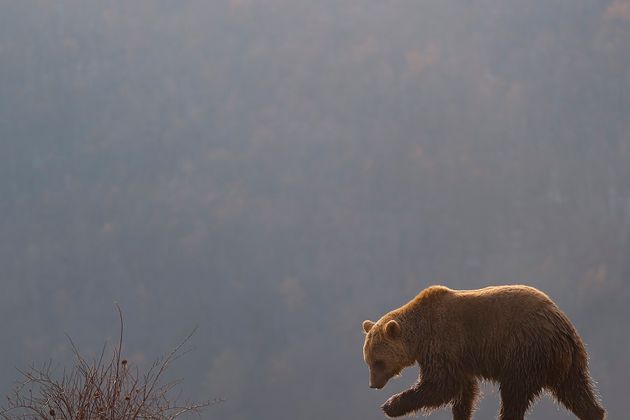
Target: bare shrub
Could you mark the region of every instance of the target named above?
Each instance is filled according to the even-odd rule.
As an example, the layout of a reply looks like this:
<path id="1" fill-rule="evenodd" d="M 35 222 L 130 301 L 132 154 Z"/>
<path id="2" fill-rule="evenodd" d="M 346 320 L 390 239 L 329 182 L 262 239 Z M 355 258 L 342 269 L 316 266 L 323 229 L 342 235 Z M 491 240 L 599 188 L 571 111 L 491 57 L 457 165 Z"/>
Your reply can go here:
<path id="1" fill-rule="evenodd" d="M 53 371 L 51 362 L 31 366 L 28 370 L 20 371 L 21 377 L 11 395 L 7 397 L 6 406 L 0 409 L 0 418 L 8 420 L 54 420 L 58 419 L 77 420 L 93 420 L 104 419 L 117 420 L 148 419 L 165 420 L 174 419 L 186 413 L 199 413 L 206 408 L 222 400 L 213 400 L 198 402 L 180 401 L 180 396 L 177 392 L 180 380 L 163 382 L 163 375 L 172 363 L 184 354 L 183 348 L 195 332 L 195 329 L 169 353 L 155 361 L 143 374 L 137 366 L 132 366 L 122 355 L 124 322 L 121 310 L 117 305 L 120 321 L 120 337 L 110 356 L 106 356 L 108 345 L 104 345 L 99 357 L 91 361 L 86 360 L 69 337 L 75 360 L 74 364 L 70 370 L 63 370 L 57 377 Z"/>

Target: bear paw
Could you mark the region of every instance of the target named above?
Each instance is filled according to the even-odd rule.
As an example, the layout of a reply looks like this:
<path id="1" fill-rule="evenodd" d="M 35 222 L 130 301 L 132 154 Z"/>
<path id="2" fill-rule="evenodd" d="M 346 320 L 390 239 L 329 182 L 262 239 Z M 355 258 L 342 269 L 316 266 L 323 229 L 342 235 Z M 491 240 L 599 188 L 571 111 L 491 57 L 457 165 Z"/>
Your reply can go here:
<path id="1" fill-rule="evenodd" d="M 401 398 L 400 394 L 396 394 L 389 398 L 381 407 L 384 412 L 387 416 L 391 418 L 403 416 L 403 415 L 407 414 L 407 410 L 404 409 L 403 404 L 401 404 Z"/>

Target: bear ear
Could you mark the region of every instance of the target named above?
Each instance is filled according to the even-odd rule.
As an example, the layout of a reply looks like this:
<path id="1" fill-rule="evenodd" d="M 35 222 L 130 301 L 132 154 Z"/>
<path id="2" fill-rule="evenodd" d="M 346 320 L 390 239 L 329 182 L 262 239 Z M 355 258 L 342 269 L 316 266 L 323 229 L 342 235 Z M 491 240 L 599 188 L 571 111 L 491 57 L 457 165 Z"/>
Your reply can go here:
<path id="1" fill-rule="evenodd" d="M 364 322 L 363 320 L 362 327 L 364 332 L 367 333 L 370 331 L 375 324 L 374 322 L 369 320 L 365 320 Z"/>
<path id="2" fill-rule="evenodd" d="M 388 337 L 391 338 L 396 338 L 400 335 L 401 331 L 401 327 L 399 323 L 395 320 L 391 320 L 386 323 L 385 327 L 385 331 Z"/>

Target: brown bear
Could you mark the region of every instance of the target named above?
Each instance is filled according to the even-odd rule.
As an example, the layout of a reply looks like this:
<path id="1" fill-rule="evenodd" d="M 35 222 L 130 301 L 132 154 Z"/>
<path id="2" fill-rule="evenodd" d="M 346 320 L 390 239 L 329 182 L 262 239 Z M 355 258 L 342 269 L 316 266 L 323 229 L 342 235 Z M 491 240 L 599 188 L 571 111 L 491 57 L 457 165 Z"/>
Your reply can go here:
<path id="1" fill-rule="evenodd" d="M 601 406 L 588 371 L 586 350 L 580 337 L 567 317 L 549 297 L 535 288 L 519 285 L 489 287 L 477 290 L 454 290 L 441 286 L 433 286 L 426 289 L 407 304 L 386 314 L 376 322 L 365 320 L 362 327 L 366 334 L 363 352 L 370 371 L 370 388 L 382 389 L 390 378 L 400 373 L 403 368 L 418 362 L 421 371 L 419 381 L 411 388 L 388 399 L 382 407 L 387 416 L 396 417 L 419 411 L 427 412 L 451 403 L 454 420 L 471 420 L 478 392 L 478 381 L 487 380 L 499 383 L 501 399 L 500 420 L 523 420 L 530 404 L 546 389 L 581 420 L 603 420 L 606 412 Z"/>

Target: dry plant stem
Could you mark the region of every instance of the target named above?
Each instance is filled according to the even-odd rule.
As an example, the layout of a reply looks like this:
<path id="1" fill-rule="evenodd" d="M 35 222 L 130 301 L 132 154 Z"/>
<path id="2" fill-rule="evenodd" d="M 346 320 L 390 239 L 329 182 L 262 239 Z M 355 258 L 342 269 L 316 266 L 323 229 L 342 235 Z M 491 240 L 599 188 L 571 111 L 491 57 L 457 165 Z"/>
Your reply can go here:
<path id="1" fill-rule="evenodd" d="M 0 409 L 0 418 L 7 420 L 123 420 L 142 419 L 171 420 L 187 413 L 200 413 L 203 409 L 223 401 L 219 399 L 192 403 L 187 401 L 180 403 L 179 395 L 174 395 L 175 388 L 182 382 L 178 380 L 162 383 L 162 376 L 172 363 L 187 352 L 181 350 L 195 333 L 196 328 L 170 352 L 163 358 L 156 360 L 143 375 L 137 366 L 131 367 L 126 359 L 122 358 L 124 323 L 123 315 L 120 307 L 116 305 L 119 314 L 120 330 L 119 338 L 111 356 L 106 358 L 107 346 L 104 346 L 98 358 L 89 362 L 83 357 L 70 337 L 68 337 L 75 360 L 73 368 L 64 370 L 58 378 L 53 375 L 52 362 L 45 363 L 40 366 L 32 365 L 28 370 L 19 371 L 22 377 L 7 400 L 6 406 Z"/>

